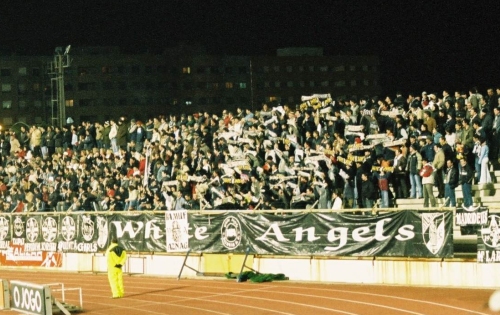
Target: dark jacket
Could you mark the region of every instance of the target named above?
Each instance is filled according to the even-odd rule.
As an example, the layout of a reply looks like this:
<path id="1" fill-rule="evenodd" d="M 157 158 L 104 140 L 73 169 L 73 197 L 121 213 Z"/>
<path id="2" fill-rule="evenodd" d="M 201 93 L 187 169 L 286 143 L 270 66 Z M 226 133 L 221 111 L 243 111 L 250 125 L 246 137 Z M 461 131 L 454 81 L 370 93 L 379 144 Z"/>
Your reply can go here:
<path id="1" fill-rule="evenodd" d="M 459 180 L 458 176 L 458 172 L 456 168 L 455 167 L 451 167 L 446 169 L 445 178 L 445 184 L 448 183 L 452 189 L 456 188 L 458 185 Z"/>
<path id="2" fill-rule="evenodd" d="M 474 173 L 471 167 L 467 164 L 463 167 L 461 167 L 459 174 L 459 184 L 463 185 L 464 184 L 471 184 L 473 179 Z"/>

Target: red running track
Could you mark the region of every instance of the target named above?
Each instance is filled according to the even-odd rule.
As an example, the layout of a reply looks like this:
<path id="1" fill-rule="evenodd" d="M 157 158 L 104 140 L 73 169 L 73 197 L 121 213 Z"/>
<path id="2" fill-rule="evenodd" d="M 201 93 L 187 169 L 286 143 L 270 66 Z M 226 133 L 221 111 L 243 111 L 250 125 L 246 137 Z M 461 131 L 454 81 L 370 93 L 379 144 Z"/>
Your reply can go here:
<path id="1" fill-rule="evenodd" d="M 125 298 L 112 300 L 106 274 L 88 274 L 0 270 L 0 279 L 27 281 L 40 284 L 63 282 L 66 288 L 82 287 L 83 293 L 83 314 L 121 315 L 142 314 L 180 314 L 184 315 L 205 314 L 232 314 L 237 315 L 254 314 L 307 314 L 392 315 L 398 314 L 435 315 L 496 314 L 488 310 L 487 303 L 494 289 L 459 289 L 436 287 L 419 287 L 372 285 L 320 284 L 287 281 L 255 284 L 251 283 L 238 283 L 234 280 L 216 279 L 182 279 L 142 276 L 124 276 L 125 288 Z M 78 304 L 76 294 L 70 291 L 66 295 L 66 303 Z M 0 314 L 18 314 L 13 311 L 4 311 Z M 60 296 L 59 292 L 53 292 L 56 298 Z"/>

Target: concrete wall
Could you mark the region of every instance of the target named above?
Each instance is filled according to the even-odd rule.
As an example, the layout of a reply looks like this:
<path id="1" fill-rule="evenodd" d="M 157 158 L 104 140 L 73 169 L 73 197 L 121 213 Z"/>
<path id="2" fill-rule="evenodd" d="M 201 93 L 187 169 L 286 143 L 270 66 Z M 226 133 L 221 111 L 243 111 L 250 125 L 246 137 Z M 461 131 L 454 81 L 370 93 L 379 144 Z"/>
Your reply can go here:
<path id="1" fill-rule="evenodd" d="M 291 279 L 289 280 L 362 284 L 362 283 L 461 287 L 500 287 L 500 268 L 495 264 L 478 264 L 473 260 L 450 259 L 446 260 L 439 260 L 395 258 L 361 258 L 289 257 L 250 256 L 246 265 L 263 273 L 283 273 Z M 185 255 L 147 254 L 130 254 L 123 272 L 140 275 L 177 277 L 184 260 Z M 208 255 L 191 254 L 185 264 L 208 275 L 222 274 L 231 271 L 239 274 L 242 263 L 242 257 L 236 257 L 230 254 Z M 91 272 L 95 273 L 106 272 L 106 266 L 105 257 L 101 254 L 69 254 L 64 254 L 62 270 L 74 272 Z M 197 277 L 196 272 L 188 268 L 184 268 L 182 278 Z"/>

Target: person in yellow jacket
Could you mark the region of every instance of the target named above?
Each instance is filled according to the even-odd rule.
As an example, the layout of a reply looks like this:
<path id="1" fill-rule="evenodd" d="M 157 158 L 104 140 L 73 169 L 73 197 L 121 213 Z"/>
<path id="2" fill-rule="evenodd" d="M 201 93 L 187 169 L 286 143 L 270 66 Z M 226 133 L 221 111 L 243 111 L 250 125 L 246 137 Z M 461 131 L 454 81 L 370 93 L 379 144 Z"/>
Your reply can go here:
<path id="1" fill-rule="evenodd" d="M 122 272 L 122 268 L 126 260 L 127 255 L 125 250 L 119 245 L 117 239 L 112 239 L 110 246 L 106 249 L 107 262 L 108 274 L 108 278 L 112 292 L 112 298 L 122 298 L 124 295 L 123 276 Z"/>

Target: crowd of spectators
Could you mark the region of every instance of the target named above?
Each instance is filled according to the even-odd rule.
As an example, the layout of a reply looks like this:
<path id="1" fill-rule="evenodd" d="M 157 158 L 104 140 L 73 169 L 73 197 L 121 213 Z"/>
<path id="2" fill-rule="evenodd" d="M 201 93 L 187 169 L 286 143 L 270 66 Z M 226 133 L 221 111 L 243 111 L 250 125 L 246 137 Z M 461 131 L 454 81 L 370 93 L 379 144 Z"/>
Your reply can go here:
<path id="1" fill-rule="evenodd" d="M 399 92 L 395 97 L 335 99 L 328 94 L 303 96 L 302 104 L 292 106 L 287 104 L 263 104 L 256 110 L 240 108 L 233 112 L 224 109 L 221 113 L 198 112 L 191 114 L 157 116 L 141 121 L 124 116 L 102 122 L 68 123 L 61 128 L 49 126 L 23 126 L 3 132 L 0 142 L 1 157 L 0 177 L 1 211 L 8 212 L 93 211 L 212 209 L 302 209 L 307 208 L 330 209 L 353 208 L 391 207 L 398 198 L 423 198 L 424 206 L 436 206 L 436 198 L 444 198 L 446 205 L 456 206 L 455 187 L 462 185 L 465 206 L 472 206 L 472 199 L 467 198 L 472 182 L 483 184 L 490 183 L 489 164 L 497 161 L 500 144 L 500 112 L 499 101 L 500 89 L 488 89 L 484 97 L 474 87 L 467 92 L 453 92 L 410 94 L 405 97 Z M 437 197 L 432 191 L 435 185 L 438 191 Z"/>

